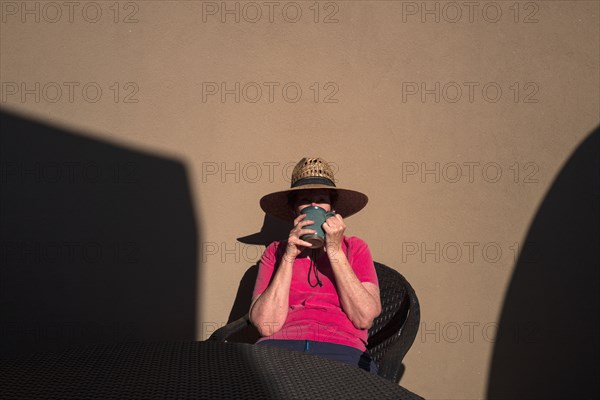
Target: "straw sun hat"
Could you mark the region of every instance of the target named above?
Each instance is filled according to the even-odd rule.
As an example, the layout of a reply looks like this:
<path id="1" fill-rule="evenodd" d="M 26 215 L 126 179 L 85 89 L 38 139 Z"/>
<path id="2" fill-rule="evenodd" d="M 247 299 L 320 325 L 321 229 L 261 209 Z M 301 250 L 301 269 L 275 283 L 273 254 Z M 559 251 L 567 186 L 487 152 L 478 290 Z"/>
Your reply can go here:
<path id="1" fill-rule="evenodd" d="M 336 187 L 333 170 L 329 164 L 321 158 L 303 158 L 296 165 L 292 173 L 291 186 L 289 190 L 280 191 L 269 194 L 261 198 L 260 205 L 263 210 L 266 213 L 287 221 L 293 221 L 295 217 L 292 207 L 288 204 L 289 195 L 295 191 L 311 189 L 325 189 L 334 190 L 337 194 L 337 199 L 335 203 L 335 211 L 345 218 L 356 213 L 366 206 L 369 198 L 364 194 L 357 191 Z"/>

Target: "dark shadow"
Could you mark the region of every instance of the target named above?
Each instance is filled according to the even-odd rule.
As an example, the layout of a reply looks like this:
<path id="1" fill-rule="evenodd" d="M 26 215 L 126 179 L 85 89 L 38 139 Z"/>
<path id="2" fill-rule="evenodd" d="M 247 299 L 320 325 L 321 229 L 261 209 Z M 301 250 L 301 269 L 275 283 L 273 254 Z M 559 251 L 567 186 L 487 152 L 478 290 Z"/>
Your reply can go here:
<path id="1" fill-rule="evenodd" d="M 600 165 L 599 161 L 600 129 L 596 129 L 578 148 L 563 167 L 543 201 L 532 223 L 507 291 L 498 328 L 498 335 L 494 347 L 487 392 L 488 399 L 571 399 L 595 398 L 598 391 L 599 327 L 599 245 Z"/>
<path id="2" fill-rule="evenodd" d="M 283 221 L 269 215 L 265 214 L 262 227 L 259 232 L 236 239 L 243 244 L 268 246 L 271 242 L 282 240 L 288 237 L 291 226 L 290 222 Z M 242 317 L 248 313 L 251 303 L 251 298 L 258 271 L 258 263 L 248 269 L 242 278 L 239 285 L 235 300 L 230 313 L 227 324 Z M 249 327 L 231 336 L 228 340 L 233 342 L 248 343 L 255 343 L 260 338 L 258 331 L 252 326 Z"/>
<path id="3" fill-rule="evenodd" d="M 287 239 L 292 226 L 291 222 L 284 221 L 269 215 L 265 214 L 263 221 L 263 224 L 259 232 L 246 236 L 238 238 L 237 240 L 244 244 L 268 246 L 271 242 Z"/>
<path id="4" fill-rule="evenodd" d="M 199 237 L 185 166 L 179 161 L 85 137 L 78 133 L 40 123 L 3 111 L 0 115 L 0 285 L 0 356 L 7 357 L 32 352 L 63 349 L 69 346 L 126 341 L 195 340 L 197 267 Z"/>
<path id="5" fill-rule="evenodd" d="M 246 315 L 249 311 L 251 303 L 251 297 L 258 271 L 258 263 L 249 268 L 241 279 L 234 303 L 231 310 L 227 323 L 230 323 Z M 231 335 L 228 339 L 228 341 L 240 343 L 255 343 L 260 337 L 258 330 L 253 326 L 251 325 L 236 333 Z"/>

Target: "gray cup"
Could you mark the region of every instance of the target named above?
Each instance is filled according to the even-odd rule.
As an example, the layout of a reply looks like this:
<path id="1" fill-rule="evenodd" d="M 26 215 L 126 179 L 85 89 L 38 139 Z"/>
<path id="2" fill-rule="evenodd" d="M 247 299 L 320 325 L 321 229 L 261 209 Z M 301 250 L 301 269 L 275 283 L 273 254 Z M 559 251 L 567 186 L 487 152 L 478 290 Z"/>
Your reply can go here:
<path id="1" fill-rule="evenodd" d="M 305 220 L 310 220 L 314 222 L 314 224 L 304 226 L 303 229 L 311 229 L 317 232 L 313 234 L 308 234 L 301 236 L 301 239 L 312 244 L 312 248 L 314 249 L 323 247 L 325 240 L 325 234 L 322 227 L 327 218 L 335 215 L 335 212 L 326 212 L 323 208 L 316 206 L 307 206 L 299 212 L 302 214 L 306 214 Z"/>

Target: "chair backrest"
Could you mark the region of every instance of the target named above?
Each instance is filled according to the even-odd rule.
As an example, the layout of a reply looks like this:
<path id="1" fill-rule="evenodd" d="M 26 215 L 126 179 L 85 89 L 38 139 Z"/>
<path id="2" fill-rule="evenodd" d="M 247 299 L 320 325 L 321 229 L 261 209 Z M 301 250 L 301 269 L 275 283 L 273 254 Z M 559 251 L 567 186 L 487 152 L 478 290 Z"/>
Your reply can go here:
<path id="1" fill-rule="evenodd" d="M 418 299 L 413 288 L 401 274 L 393 269 L 382 264 L 375 262 L 375 267 L 379 282 L 382 311 L 381 315 L 375 319 L 369 331 L 368 350 L 371 356 L 379 365 L 379 375 L 398 383 L 404 371 L 402 360 L 414 342 L 420 324 L 420 308 Z"/>

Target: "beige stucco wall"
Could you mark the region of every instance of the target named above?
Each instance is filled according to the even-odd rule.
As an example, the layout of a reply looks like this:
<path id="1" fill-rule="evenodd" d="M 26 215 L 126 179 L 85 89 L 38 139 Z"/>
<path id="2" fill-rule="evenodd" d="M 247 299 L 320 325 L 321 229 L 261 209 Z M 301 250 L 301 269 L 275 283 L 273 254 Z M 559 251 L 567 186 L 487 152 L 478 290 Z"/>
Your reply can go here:
<path id="1" fill-rule="evenodd" d="M 338 184 L 367 192 L 371 201 L 363 212 L 348 219 L 348 233 L 367 240 L 375 259 L 402 272 L 416 288 L 422 307 L 422 328 L 407 358 L 402 385 L 430 399 L 483 398 L 497 323 L 507 285 L 531 220 L 553 179 L 574 149 L 599 123 L 599 6 L 597 1 L 403 2 L 399 1 L 261 2 L 141 1 L 63 3 L 2 1 L 0 78 L 3 109 L 105 141 L 183 161 L 188 172 L 199 232 L 197 339 L 205 339 L 212 329 L 226 323 L 242 276 L 259 257 L 263 247 L 238 243 L 237 238 L 260 231 L 264 216 L 257 203 L 261 195 L 288 186 L 292 165 L 303 155 L 316 155 L 336 163 Z M 235 13 L 220 14 L 226 6 Z"/>

